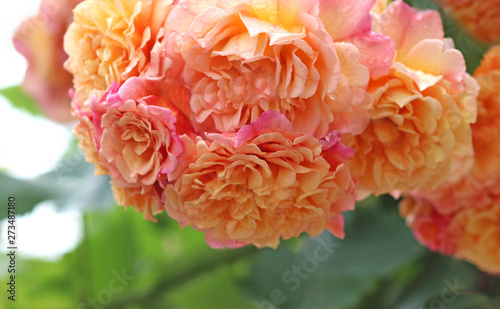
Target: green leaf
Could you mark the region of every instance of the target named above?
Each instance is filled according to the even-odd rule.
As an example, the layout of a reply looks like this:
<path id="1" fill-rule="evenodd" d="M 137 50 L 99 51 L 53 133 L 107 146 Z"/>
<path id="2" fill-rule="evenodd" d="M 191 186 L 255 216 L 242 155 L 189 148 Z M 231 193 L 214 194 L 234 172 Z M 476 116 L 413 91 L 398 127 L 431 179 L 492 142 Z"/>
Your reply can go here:
<path id="1" fill-rule="evenodd" d="M 37 260 L 27 260 L 23 259 L 23 255 L 18 251 L 16 263 L 16 281 L 16 301 L 14 302 L 7 299 L 8 294 L 3 290 L 4 297 L 0 297 L 0 308 L 19 309 L 32 308 L 49 309 L 79 308 L 75 296 L 77 292 L 75 283 L 80 279 L 74 275 L 75 271 L 74 265 L 67 260 L 56 263 Z M 11 273 L 4 276 L 0 276 L 0 281 L 5 287 Z M 2 258 L 0 264 L 7 265 L 7 261 Z"/>
<path id="2" fill-rule="evenodd" d="M 68 152 L 66 156 L 59 162 L 53 170 L 32 179 L 17 179 L 9 175 L 0 173 L 0 186 L 2 189 L 2 194 L 1 198 L 6 201 L 9 196 L 14 196 L 18 200 L 17 207 L 17 213 L 20 214 L 31 211 L 35 205 L 41 202 L 49 200 L 54 201 L 59 208 L 72 207 L 78 209 L 109 209 L 114 202 L 109 183 L 109 176 L 94 176 L 94 166 L 84 161 L 84 156 L 81 150 L 75 145 Z M 6 212 L 0 212 L 0 219 L 5 218 Z"/>
<path id="3" fill-rule="evenodd" d="M 192 306 L 196 301 L 192 299 L 196 294 L 201 295 L 209 284 L 211 277 L 219 277 L 218 281 L 224 281 L 219 276 L 223 277 L 229 280 L 228 286 L 239 277 L 245 276 L 249 267 L 248 260 L 258 250 L 249 246 L 234 250 L 215 250 L 206 245 L 204 234 L 189 227 L 181 230 L 178 223 L 168 218 L 167 214 L 163 213 L 157 216 L 158 224 L 143 220 L 141 215 L 130 209 L 126 211 L 133 219 L 134 225 L 126 224 L 121 228 L 131 229 L 134 236 L 132 243 L 137 244 L 137 252 L 139 253 L 134 270 L 137 274 L 137 278 L 131 283 L 130 292 L 117 295 L 106 308 L 112 309 L 133 308 L 171 308 L 166 304 L 177 304 L 177 308 L 184 308 L 184 306 Z M 245 301 L 240 291 L 235 289 L 234 291 L 229 291 L 232 295 L 228 300 L 224 300 L 223 291 L 213 297 L 213 301 L 221 303 Z M 124 209 L 118 209 L 114 212 L 114 216 L 123 216 Z M 207 296 L 207 301 L 198 299 L 198 304 L 212 301 L 212 296 Z M 242 261 L 248 261 L 243 265 L 232 267 L 231 265 L 240 263 Z M 110 230 L 107 234 L 111 237 L 117 232 Z M 96 222 L 96 227 L 102 224 Z M 230 271 L 224 268 L 230 266 Z M 223 306 L 220 308 L 232 308 Z M 103 257 L 107 259 L 107 254 Z"/>
<path id="4" fill-rule="evenodd" d="M 44 183 L 57 189 L 59 194 L 52 198 L 60 208 L 70 206 L 79 209 L 99 209 L 97 210 L 109 209 L 114 203 L 114 199 L 110 187 L 110 178 L 108 175 L 94 176 L 94 165 L 84 161 L 84 157 L 79 147 L 75 154 L 66 157 L 58 163 L 55 169 L 34 179 L 37 183 Z"/>
<path id="5" fill-rule="evenodd" d="M 253 261 L 253 266 L 249 276 L 241 281 L 240 285 L 258 308 L 274 309 L 277 308 L 296 308 L 297 304 L 303 299 L 305 287 L 310 283 L 309 281 L 299 282 L 300 290 L 292 290 L 295 286 L 291 288 L 288 282 L 289 278 L 283 279 L 296 263 L 298 255 L 288 248 L 286 244 L 283 244 L 275 250 L 269 249 L 264 249 L 256 255 Z"/>
<path id="6" fill-rule="evenodd" d="M 0 94 L 4 96 L 11 102 L 13 106 L 19 109 L 26 111 L 34 116 L 44 115 L 43 114 L 40 109 L 34 100 L 28 95 L 24 91 L 21 86 L 15 86 L 7 88 L 0 90 Z"/>
<path id="7" fill-rule="evenodd" d="M 26 260 L 22 254 L 18 254 L 16 274 L 18 279 L 18 307 L 11 307 L 5 296 L 0 299 L 0 308 L 42 308 L 52 308 L 56 309 L 71 308 L 93 308 L 92 304 L 88 303 L 89 299 L 97 300 L 97 307 L 103 307 L 108 308 L 105 303 L 143 287 L 149 287 L 150 281 L 148 277 L 152 274 L 158 275 L 157 268 L 165 263 L 166 257 L 166 251 L 162 248 L 163 236 L 169 229 L 165 229 L 150 221 L 145 221 L 141 214 L 132 210 L 126 211 L 121 207 L 115 207 L 112 212 L 95 212 L 85 215 L 85 222 L 86 230 L 84 239 L 74 251 L 66 254 L 58 263 L 41 261 L 34 259 Z M 0 258 L 0 264 L 4 265 L 6 261 L 3 254 Z M 5 276 L 0 275 L 0 282 L 7 282 Z"/>
<path id="8" fill-rule="evenodd" d="M 133 277 L 133 280 L 128 280 L 125 282 L 121 282 L 123 288 L 135 285 L 135 280 L 140 269 L 136 262 L 139 259 L 143 245 L 137 241 L 139 235 L 143 233 L 152 233 L 150 225 L 154 223 L 143 220 L 142 215 L 132 211 L 126 211 L 121 207 L 116 207 L 112 212 L 106 213 L 100 213 L 92 212 L 84 215 L 85 223 L 85 236 L 82 243 L 75 252 L 75 262 L 80 264 L 77 271 L 81 279 L 77 284 L 81 286 L 80 290 L 86 294 L 81 296 L 82 300 L 89 296 L 98 295 L 100 291 L 107 288 L 112 280 L 116 281 L 117 274 L 125 273 L 128 276 Z M 158 242 L 158 237 L 153 238 Z"/>
<path id="9" fill-rule="evenodd" d="M 201 304 L 205 304 L 202 308 L 227 308 L 250 309 L 256 309 L 253 303 L 243 296 L 241 291 L 236 286 L 236 281 L 246 274 L 249 266 L 247 262 L 242 262 L 235 265 L 225 265 L 214 271 L 197 277 L 187 285 L 182 286 L 171 293 L 166 300 L 177 308 L 188 309 L 199 309 Z M 156 308 L 162 308 L 160 303 Z"/>
<path id="10" fill-rule="evenodd" d="M 421 9 L 430 9 L 438 11 L 442 17 L 445 36 L 453 39 L 455 43 L 455 47 L 463 53 L 467 67 L 467 72 L 471 74 L 476 70 L 480 63 L 484 54 L 488 50 L 489 46 L 479 41 L 471 34 L 455 19 L 446 13 L 440 5 L 431 0 L 404 0 L 408 5 Z"/>
<path id="11" fill-rule="evenodd" d="M 335 308 L 343 308 L 356 305 L 371 291 L 381 278 L 390 276 L 405 264 L 421 255 L 423 249 L 418 245 L 400 217 L 394 202 L 379 198 L 377 204 L 358 208 L 355 212 L 346 214 L 346 238 L 341 241 L 326 233 L 314 239 L 305 237 L 304 243 L 299 252 L 295 253 L 286 245 L 282 245 L 276 250 L 263 250 L 256 259 L 249 277 L 241 283 L 249 295 L 264 308 L 310 309 Z"/>
<path id="12" fill-rule="evenodd" d="M 1 201 L 6 206 L 8 197 L 14 197 L 16 201 L 16 208 L 15 210 L 17 216 L 31 211 L 35 205 L 43 201 L 51 199 L 63 193 L 59 189 L 54 187 L 52 184 L 33 180 L 20 180 L 5 174 L 0 173 L 0 187 L 2 188 Z M 7 216 L 7 211 L 2 211 L 0 214 L 0 220 Z"/>
<path id="13" fill-rule="evenodd" d="M 410 284 L 406 286 L 405 290 L 401 293 L 397 302 L 395 303 L 394 308 L 446 308 L 463 309 L 468 308 L 471 304 L 475 306 L 484 305 L 491 301 L 485 296 L 477 291 L 478 280 L 480 272 L 470 264 L 447 257 L 442 256 L 436 253 L 429 253 L 425 258 L 420 261 L 422 270 L 417 278 Z"/>

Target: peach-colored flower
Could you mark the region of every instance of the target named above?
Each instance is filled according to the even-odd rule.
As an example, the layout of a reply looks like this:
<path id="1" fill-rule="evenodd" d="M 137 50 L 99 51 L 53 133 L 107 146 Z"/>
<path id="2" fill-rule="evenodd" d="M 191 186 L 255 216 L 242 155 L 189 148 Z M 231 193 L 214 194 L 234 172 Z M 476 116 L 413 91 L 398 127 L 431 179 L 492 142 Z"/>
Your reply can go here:
<path id="1" fill-rule="evenodd" d="M 115 200 L 118 205 L 121 205 L 127 208 L 131 206 L 135 208 L 139 212 L 144 213 L 144 219 L 150 220 L 156 222 L 158 220 L 152 216 L 151 213 L 154 215 L 161 213 L 163 211 L 163 207 L 160 196 L 159 189 L 152 189 L 149 191 L 145 191 L 140 187 L 125 187 L 117 184 L 112 180 L 110 183 L 112 192 Z"/>
<path id="2" fill-rule="evenodd" d="M 500 195 L 500 142 L 499 138 L 500 130 L 500 45 L 490 49 L 484 58 L 480 66 L 473 75 L 481 85 L 477 101 L 478 113 L 477 122 L 471 125 L 474 155 L 466 158 L 461 163 L 461 170 L 454 176 L 438 187 L 430 189 L 420 188 L 411 193 L 415 196 L 425 196 L 435 201 L 436 208 L 440 213 L 449 214 L 461 208 L 468 208 L 491 203 L 492 196 Z"/>
<path id="3" fill-rule="evenodd" d="M 485 204 L 475 204 L 468 208 L 461 208 L 450 214 L 440 214 L 438 204 L 434 200 L 421 196 L 416 197 L 408 196 L 400 203 L 400 211 L 418 241 L 433 251 L 437 251 L 443 254 L 466 260 L 474 264 L 485 272 L 500 274 L 500 195 L 496 195 Z"/>
<path id="4" fill-rule="evenodd" d="M 500 274 L 500 196 L 497 196 L 491 204 L 481 207 L 476 207 L 463 210 L 456 214 L 450 226 L 450 230 L 456 240 L 456 246 L 457 248 L 456 257 L 464 259 L 471 262 L 484 271 L 491 273 Z"/>
<path id="5" fill-rule="evenodd" d="M 500 177 L 500 141 L 498 137 L 500 133 L 500 96 L 500 44 L 491 48 L 485 55 L 481 64 L 474 73 L 474 77 L 478 80 L 480 87 L 480 91 L 478 97 L 478 122 L 472 126 L 476 161 L 476 165 L 485 178 L 493 178 Z"/>
<path id="6" fill-rule="evenodd" d="M 479 74 L 489 74 L 493 71 L 495 71 L 500 70 L 500 45 L 496 45 L 491 47 L 483 57 L 483 58 L 480 65 L 476 70 L 474 73 L 475 76 Z"/>
<path id="7" fill-rule="evenodd" d="M 83 152 L 85 157 L 85 161 L 93 164 L 95 168 L 95 172 L 94 173 L 96 176 L 108 174 L 109 171 L 103 165 L 100 159 L 94 143 L 94 127 L 92 119 L 92 112 L 82 112 L 79 108 L 77 113 L 79 122 L 74 126 L 73 133 L 77 138 L 79 143 L 78 145 Z"/>
<path id="8" fill-rule="evenodd" d="M 410 192 L 401 205 L 401 212 L 410 227 L 419 241 L 433 250 L 439 238 L 440 243 L 448 243 L 450 248 L 455 248 L 451 253 L 458 258 L 462 258 L 475 264 L 485 271 L 493 273 L 500 273 L 500 253 L 498 249 L 500 245 L 500 143 L 497 138 L 500 133 L 500 64 L 500 47 L 494 47 L 489 50 L 479 67 L 474 74 L 481 87 L 478 98 L 478 113 L 477 122 L 472 125 L 472 130 L 474 154 L 463 159 L 460 167 L 451 178 L 444 183 L 434 188 L 419 188 Z M 431 226 L 419 226 L 418 222 L 431 221 L 435 227 L 437 222 L 441 222 L 439 233 Z M 429 237 L 422 237 L 421 234 L 432 235 Z"/>
<path id="9" fill-rule="evenodd" d="M 370 99 L 365 90 L 368 79 L 368 70 L 360 63 L 364 54 L 347 41 L 364 46 L 367 42 L 376 47 L 377 53 L 366 49 L 373 59 L 369 68 L 378 72 L 388 68 L 389 63 L 381 64 L 380 54 L 393 56 L 389 38 L 370 32 L 370 20 L 369 11 L 373 0 L 351 1 L 265 0 L 225 1 L 217 0 L 198 2 L 182 0 L 171 13 L 168 22 L 178 33 L 179 50 L 187 64 L 184 76 L 186 83 L 192 87 L 191 107 L 196 122 L 201 124 L 199 130 L 214 132 L 234 132 L 243 126 L 257 119 L 264 111 L 275 110 L 285 114 L 292 122 L 294 130 L 306 132 L 322 138 L 333 128 L 359 133 L 367 123 L 366 107 Z"/>
<path id="10" fill-rule="evenodd" d="M 178 166 L 178 158 L 184 149 L 182 141 L 176 133 L 175 118 L 166 106 L 168 102 L 162 95 L 161 89 L 167 88 L 162 81 L 152 81 L 136 77 L 131 77 L 120 88 L 118 84 L 113 84 L 100 101 L 96 99 L 92 100 L 91 106 L 94 126 L 94 142 L 102 164 L 109 172 L 112 179 L 113 189 L 117 202 L 122 203 L 127 206 L 131 205 L 144 212 L 146 218 L 151 219 L 151 207 L 155 213 L 162 210 L 162 204 L 160 200 L 162 188 L 166 182 L 175 180 L 176 170 Z"/>
<path id="11" fill-rule="evenodd" d="M 433 204 L 423 198 L 417 199 L 407 196 L 400 203 L 400 212 L 402 217 L 406 219 L 407 224 L 414 234 L 416 239 L 422 244 L 430 249 L 430 250 L 439 252 L 445 255 L 453 255 L 456 251 L 456 247 L 449 230 L 449 225 L 452 218 L 451 216 L 443 215 L 436 211 Z"/>
<path id="12" fill-rule="evenodd" d="M 233 247 L 254 243 L 258 247 L 276 247 L 281 237 L 285 239 L 298 236 L 305 231 L 315 237 L 326 228 L 339 237 L 343 237 L 343 219 L 341 211 L 352 210 L 354 206 L 354 184 L 345 160 L 352 155 L 352 151 L 341 144 L 339 133 L 333 132 L 322 144 L 314 137 L 301 133 L 294 133 L 290 122 L 282 115 L 274 111 L 267 111 L 260 116 L 257 121 L 243 127 L 234 135 L 209 134 L 212 143 L 198 138 L 191 147 L 195 149 L 192 162 L 174 184 L 168 184 L 165 190 L 167 213 L 184 227 L 190 225 L 206 233 L 208 244 L 214 247 L 228 246 Z"/>
<path id="13" fill-rule="evenodd" d="M 72 85 L 72 76 L 62 66 L 67 57 L 63 49 L 63 36 L 68 26 L 72 21 L 72 9 L 83 0 L 67 0 L 63 1 L 51 0 L 42 0 L 37 14 L 23 22 L 16 31 L 13 40 L 14 46 L 27 60 L 28 66 L 23 83 L 23 87 L 28 94 L 32 96 L 46 115 L 53 120 L 64 122 L 72 119 L 70 112 L 70 103 L 71 99 L 68 93 Z"/>
<path id="14" fill-rule="evenodd" d="M 446 12 L 451 15 L 456 19 L 469 31 L 477 38 L 485 42 L 491 43 L 500 41 L 500 0 L 483 0 L 479 1 L 471 0 L 434 0 L 438 3 L 443 6 Z"/>
<path id="15" fill-rule="evenodd" d="M 378 194 L 411 190 L 420 186 L 433 187 L 445 181 L 452 171 L 457 161 L 472 153 L 470 122 L 475 121 L 476 109 L 477 82 L 465 72 L 465 64 L 462 54 L 454 48 L 451 40 L 444 39 L 443 28 L 439 14 L 434 11 L 417 11 L 399 0 L 393 2 L 374 23 L 374 30 L 384 33 L 393 39 L 396 47 L 396 55 L 390 73 L 378 78 L 371 78 L 367 91 L 375 98 L 370 110 L 371 122 L 365 131 L 358 136 L 346 135 L 343 141 L 357 153 L 349 165 L 357 181 L 358 198 L 362 198 L 371 193 Z"/>
<path id="16" fill-rule="evenodd" d="M 101 96 L 115 82 L 121 84 L 129 77 L 149 75 L 152 71 L 159 76 L 163 76 L 165 72 L 159 68 L 167 65 L 160 63 L 169 61 L 160 57 L 164 46 L 159 42 L 165 35 L 164 24 L 173 0 L 86 0 L 78 5 L 74 11 L 74 21 L 69 27 L 64 39 L 64 48 L 69 57 L 65 64 L 65 68 L 74 76 L 75 97 L 73 102 L 88 109 L 88 105 L 93 95 Z"/>

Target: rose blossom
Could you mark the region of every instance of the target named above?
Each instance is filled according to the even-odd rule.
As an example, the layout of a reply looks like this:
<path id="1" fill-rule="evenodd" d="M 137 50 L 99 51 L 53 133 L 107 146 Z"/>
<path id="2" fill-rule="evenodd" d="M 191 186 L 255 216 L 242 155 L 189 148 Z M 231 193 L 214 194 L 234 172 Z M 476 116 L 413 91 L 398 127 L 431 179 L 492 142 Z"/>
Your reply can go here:
<path id="1" fill-rule="evenodd" d="M 109 171 L 103 165 L 100 159 L 94 143 L 94 127 L 92 119 L 92 111 L 84 112 L 80 110 L 82 109 L 77 109 L 78 118 L 78 122 L 75 126 L 73 130 L 73 134 L 77 137 L 79 146 L 82 150 L 86 161 L 94 165 L 95 169 L 94 175 L 98 176 L 101 175 L 106 175 Z"/>
<path id="2" fill-rule="evenodd" d="M 479 66 L 474 73 L 474 76 L 480 84 L 480 91 L 478 97 L 478 122 L 472 125 L 474 147 L 475 149 L 476 164 L 478 172 L 482 174 L 484 179 L 500 178 L 500 141 L 498 137 L 500 133 L 500 96 L 500 45 L 496 45 L 488 50 Z"/>
<path id="3" fill-rule="evenodd" d="M 345 161 L 352 155 L 352 150 L 344 147 L 340 142 L 339 133 L 333 132 L 322 144 L 315 138 L 307 134 L 293 132 L 291 124 L 283 115 L 275 111 L 266 111 L 256 121 L 243 127 L 234 135 L 209 134 L 211 142 L 198 138 L 190 148 L 194 149 L 192 162 L 174 184 L 168 184 L 165 190 L 166 201 L 165 206 L 169 216 L 177 220 L 183 228 L 188 225 L 205 232 L 208 244 L 214 247 L 235 247 L 253 243 L 259 247 L 277 247 L 280 237 L 286 239 L 298 236 L 304 231 L 315 237 L 326 228 L 339 237 L 343 237 L 343 219 L 341 211 L 354 209 L 354 184 Z"/>
<path id="4" fill-rule="evenodd" d="M 168 22 L 178 34 L 179 50 L 186 62 L 184 80 L 192 88 L 191 107 L 200 131 L 219 132 L 233 132 L 258 118 L 264 111 L 275 110 L 284 114 L 291 120 L 294 130 L 306 132 L 322 138 L 333 128 L 358 133 L 363 129 L 367 122 L 366 106 L 370 100 L 365 91 L 369 75 L 366 67 L 362 65 L 362 55 L 369 54 L 372 58 L 369 68 L 376 72 L 387 70 L 390 63 L 381 64 L 384 57 L 392 57 L 393 50 L 387 37 L 370 32 L 370 21 L 369 10 L 373 1 L 319 1 L 301 0 L 293 2 L 264 0 L 254 1 L 211 1 L 197 2 L 181 0 L 170 15 Z M 361 53 L 352 43 L 365 47 L 368 42 L 379 52 L 366 48 L 366 53 Z"/>
<path id="5" fill-rule="evenodd" d="M 65 67 L 74 77 L 75 98 L 73 102 L 84 108 L 88 108 L 88 102 L 93 95 L 101 96 L 114 82 L 121 84 L 129 77 L 147 75 L 146 72 L 156 72 L 159 77 L 165 73 L 158 68 L 165 65 L 160 61 L 168 61 L 168 59 L 161 60 L 158 56 L 163 48 L 160 41 L 165 35 L 164 24 L 173 0 L 138 0 L 134 1 L 122 0 L 86 0 L 77 6 L 74 11 L 74 21 L 69 27 L 64 39 L 64 49 L 70 57 L 65 63 Z"/>
<path id="6" fill-rule="evenodd" d="M 408 193 L 406 198 L 401 204 L 401 212 L 406 219 L 408 224 L 420 242 L 432 249 L 436 243 L 446 243 L 455 249 L 451 252 L 455 257 L 465 259 L 475 264 L 484 271 L 495 273 L 500 273 L 500 257 L 498 249 L 500 242 L 500 144 L 497 137 L 500 133 L 500 64 L 500 47 L 496 46 L 490 49 L 474 74 L 480 85 L 479 95 L 477 99 L 478 111 L 477 123 L 472 124 L 472 130 L 474 154 L 462 160 L 460 169 L 449 179 L 445 183 L 433 188 L 419 188 Z M 418 222 L 431 221 L 435 227 L 437 222 L 445 223 L 440 225 L 439 233 L 434 233 L 432 228 L 418 226 Z M 420 237 L 421 232 L 434 237 Z"/>
<path id="7" fill-rule="evenodd" d="M 437 251 L 442 254 L 455 256 L 455 258 L 464 259 L 474 264 L 483 271 L 495 274 L 500 274 L 500 232 L 500 194 L 492 197 L 486 204 L 476 203 L 467 208 L 460 208 L 448 215 L 439 213 L 436 201 L 421 196 L 417 197 L 407 196 L 400 204 L 400 211 L 418 241 L 433 251 Z"/>
<path id="8" fill-rule="evenodd" d="M 13 42 L 16 50 L 24 56 L 29 64 L 24 78 L 23 87 L 27 93 L 32 96 L 46 115 L 53 120 L 64 122 L 72 119 L 70 112 L 70 103 L 71 99 L 68 93 L 72 85 L 72 76 L 62 66 L 67 57 L 63 49 L 63 36 L 68 26 L 72 21 L 72 9 L 83 0 L 67 0 L 63 1 L 49 0 L 42 0 L 37 14 L 23 22 L 15 32 Z"/>
<path id="9" fill-rule="evenodd" d="M 457 177 L 453 177 L 437 187 L 429 189 L 419 188 L 411 193 L 415 196 L 425 196 L 433 199 L 439 212 L 446 214 L 451 213 L 460 208 L 471 207 L 480 204 L 486 204 L 491 203 L 492 195 L 500 195 L 500 141 L 497 137 L 500 133 L 500 81 L 500 46 L 495 46 L 488 51 L 481 64 L 473 75 L 479 83 L 480 89 L 477 101 L 478 113 L 477 122 L 471 125 L 474 155 L 466 158 L 461 163 L 463 171 L 459 172 Z"/>
<path id="10" fill-rule="evenodd" d="M 470 123 L 475 121 L 476 113 L 475 98 L 478 89 L 477 82 L 465 72 L 465 64 L 462 54 L 454 48 L 451 40 L 444 39 L 443 28 L 439 14 L 434 11 L 418 11 L 408 6 L 402 1 L 394 1 L 380 17 L 374 20 L 374 30 L 384 33 L 393 39 L 396 47 L 396 55 L 389 74 L 378 78 L 371 78 L 367 91 L 375 98 L 370 110 L 370 124 L 364 132 L 357 136 L 346 135 L 344 142 L 355 149 L 356 154 L 349 164 L 357 182 L 358 197 L 362 198 L 371 193 L 378 195 L 391 192 L 397 195 L 399 191 L 407 191 L 420 186 L 433 187 L 443 182 L 452 172 L 457 163 L 472 152 Z"/>
<path id="11" fill-rule="evenodd" d="M 465 209 L 456 214 L 451 224 L 450 229 L 456 240 L 457 251 L 455 255 L 457 258 L 461 258 L 471 262 L 484 271 L 495 274 L 500 274 L 500 196 L 497 196 L 491 204 L 480 207 Z"/>
<path id="12" fill-rule="evenodd" d="M 452 216 L 440 214 L 435 208 L 434 205 L 423 197 L 418 199 L 408 196 L 406 196 L 399 204 L 401 216 L 405 219 L 408 226 L 412 231 L 416 239 L 423 245 L 429 248 L 430 250 L 438 252 L 445 255 L 453 255 L 456 251 L 456 245 L 449 230 L 449 226 Z"/>
<path id="13" fill-rule="evenodd" d="M 479 1 L 471 0 L 434 0 L 438 3 L 443 6 L 446 12 L 456 19 L 469 31 L 476 37 L 484 42 L 492 43 L 500 41 L 500 1 L 496 0 L 483 0 Z"/>
<path id="14" fill-rule="evenodd" d="M 94 128 L 94 138 L 95 150 L 99 154 L 100 162 L 109 172 L 112 179 L 113 192 L 118 203 L 127 206 L 131 205 L 144 212 L 146 218 L 151 220 L 151 208 L 155 214 L 162 210 L 161 197 L 161 188 L 167 182 L 175 180 L 176 170 L 179 164 L 179 158 L 184 149 L 182 141 L 176 133 L 175 118 L 172 114 L 169 103 L 168 97 L 164 96 L 161 89 L 169 89 L 160 81 L 151 81 L 132 76 L 120 88 L 118 84 L 113 84 L 100 101 L 93 98 L 91 105 Z"/>

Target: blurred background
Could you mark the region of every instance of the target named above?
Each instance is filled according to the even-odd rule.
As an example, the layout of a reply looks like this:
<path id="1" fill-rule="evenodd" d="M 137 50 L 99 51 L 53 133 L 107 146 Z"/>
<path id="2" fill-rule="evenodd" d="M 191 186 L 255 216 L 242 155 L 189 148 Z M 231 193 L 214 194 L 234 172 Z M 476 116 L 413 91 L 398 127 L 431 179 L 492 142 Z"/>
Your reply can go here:
<path id="1" fill-rule="evenodd" d="M 142 214 L 115 205 L 110 192 L 107 176 L 93 177 L 93 166 L 85 162 L 76 140 L 71 133 L 74 123 L 58 124 L 47 119 L 33 101 L 20 87 L 26 68 L 26 61 L 12 46 L 12 35 L 21 21 L 37 12 L 40 0 L 25 0 L 4 3 L 0 15 L 0 204 L 0 267 L 0 308 L 66 309 L 101 308 L 132 309 L 146 308 L 211 309 L 265 309 L 284 308 L 288 309 L 443 308 L 499 308 L 500 280 L 482 273 L 472 265 L 433 253 L 418 244 L 399 215 L 396 201 L 389 197 L 370 198 L 358 204 L 356 212 L 346 214 L 346 239 L 341 241 L 326 233 L 314 239 L 305 236 L 282 243 L 277 250 L 248 247 L 235 250 L 213 250 L 206 245 L 203 234 L 188 228 L 183 230 L 164 213 L 158 216 L 158 223 L 143 220 Z M 9 280 L 7 248 L 7 199 L 10 195 L 16 198 L 16 259 L 16 302 L 9 301 L 5 287 Z M 444 18 L 448 36 L 454 37 L 458 47 L 465 52 L 468 64 L 476 62 L 481 49 L 449 18 Z M 429 1 L 415 1 L 414 5 L 433 6 Z"/>

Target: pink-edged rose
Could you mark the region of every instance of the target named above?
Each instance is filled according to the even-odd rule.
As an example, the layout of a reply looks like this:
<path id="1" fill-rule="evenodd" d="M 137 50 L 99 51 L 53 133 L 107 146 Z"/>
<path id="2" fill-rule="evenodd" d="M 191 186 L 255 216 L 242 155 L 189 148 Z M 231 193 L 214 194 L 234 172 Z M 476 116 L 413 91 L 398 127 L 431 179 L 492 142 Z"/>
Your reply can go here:
<path id="1" fill-rule="evenodd" d="M 474 78 L 467 74 L 464 58 L 461 52 L 453 47 L 453 40 L 445 38 L 442 22 L 438 12 L 434 11 L 421 11 L 407 5 L 400 0 L 391 3 L 380 16 L 375 18 L 373 29 L 387 35 L 394 41 L 396 52 L 390 71 L 385 75 L 371 78 L 367 90 L 372 96 L 374 100 L 369 112 L 370 122 L 365 131 L 356 136 L 349 135 L 343 140 L 346 145 L 355 149 L 356 155 L 350 163 L 350 167 L 357 181 L 357 194 L 360 199 L 372 194 L 378 195 L 390 193 L 396 196 L 403 192 L 423 186 L 431 188 L 440 184 L 453 174 L 464 158 L 472 154 L 471 124 L 476 120 L 476 98 L 479 88 Z"/>
<path id="2" fill-rule="evenodd" d="M 280 238 L 287 239 L 307 232 L 314 237 L 328 228 L 337 237 L 344 237 L 342 211 L 354 209 L 354 183 L 345 161 L 352 155 L 352 150 L 341 145 L 339 133 L 334 132 L 322 143 L 312 136 L 292 131 L 292 126 L 285 116 L 275 111 L 267 111 L 260 116 L 257 121 L 242 127 L 235 135 L 209 134 L 211 142 L 198 138 L 191 146 L 194 152 L 192 161 L 175 183 L 167 185 L 165 192 L 166 199 L 165 204 L 168 214 L 179 222 L 182 227 L 188 225 L 205 232 L 208 244 L 214 247 L 235 247 L 252 243 L 259 247 L 275 247 L 279 244 Z"/>
<path id="3" fill-rule="evenodd" d="M 170 57 L 163 59 L 164 53 L 164 46 L 162 42 L 166 34 L 164 26 L 174 0 L 85 0 L 74 9 L 74 20 L 69 27 L 64 37 L 64 50 L 69 56 L 64 66 L 73 76 L 75 95 L 72 104 L 84 109 L 89 109 L 90 100 L 94 95 L 101 97 L 113 83 L 123 84 L 129 77 L 162 77 L 172 65 Z"/>
<path id="4" fill-rule="evenodd" d="M 160 202 L 161 188 L 164 184 L 158 180 L 172 181 L 178 164 L 178 158 L 183 151 L 183 144 L 176 132 L 175 119 L 170 109 L 166 107 L 166 97 L 154 95 L 161 92 L 154 90 L 162 86 L 162 81 L 150 81 L 139 78 L 130 78 L 121 87 L 114 83 L 101 100 L 94 99 L 91 104 L 94 126 L 94 142 L 103 166 L 108 170 L 113 182 L 115 196 L 119 196 L 118 201 L 126 201 L 141 211 L 145 211 L 145 216 L 150 218 L 150 207 L 156 213 L 162 210 Z M 155 197 L 154 203 L 150 200 Z"/>
<path id="5" fill-rule="evenodd" d="M 275 110 L 283 114 L 291 121 L 294 130 L 309 133 L 320 139 L 333 129 L 358 133 L 366 126 L 368 117 L 366 109 L 371 100 L 365 91 L 370 71 L 361 63 L 364 57 L 353 43 L 370 41 L 376 45 L 379 54 L 382 49 L 390 60 L 393 55 L 390 38 L 370 32 L 370 20 L 369 11 L 373 1 L 355 1 L 355 5 L 347 1 L 319 1 L 315 0 L 279 1 L 264 0 L 250 1 L 209 1 L 197 2 L 182 0 L 168 17 L 168 23 L 178 34 L 179 50 L 186 62 L 184 80 L 193 89 L 190 105 L 200 130 L 212 132 L 235 132 L 243 126 L 257 120 L 264 111 Z M 372 55 L 373 70 L 387 71 L 390 65 L 389 60 L 380 68 L 374 68 L 382 61 Z"/>

